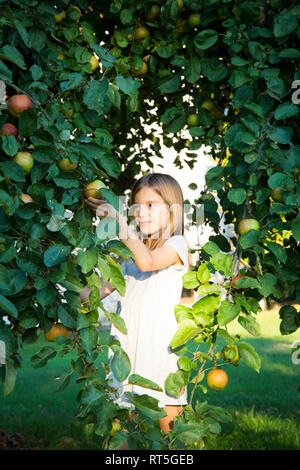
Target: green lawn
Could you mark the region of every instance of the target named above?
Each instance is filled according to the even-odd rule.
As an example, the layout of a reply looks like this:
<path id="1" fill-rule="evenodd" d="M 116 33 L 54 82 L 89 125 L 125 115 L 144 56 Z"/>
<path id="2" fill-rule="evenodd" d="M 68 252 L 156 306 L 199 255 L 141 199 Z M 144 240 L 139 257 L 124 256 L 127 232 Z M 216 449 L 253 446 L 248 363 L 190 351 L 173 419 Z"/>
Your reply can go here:
<path id="1" fill-rule="evenodd" d="M 299 338 L 299 333 L 287 336 L 280 336 L 278 315 L 275 310 L 259 313 L 259 321 L 262 327 L 262 338 L 253 338 L 234 321 L 230 327 L 230 332 L 239 334 L 245 341 L 249 341 L 262 357 L 262 368 L 259 374 L 242 363 L 237 367 L 225 364 L 229 379 L 228 387 L 220 392 L 209 389 L 205 395 L 200 390 L 194 398 L 224 407 L 233 414 L 233 424 L 224 426 L 224 432 L 216 438 L 210 438 L 207 444 L 208 449 L 300 449 L 300 403 L 298 388 L 300 384 L 300 365 L 293 365 L 291 359 L 291 344 Z M 80 425 L 74 417 L 77 408 L 76 395 L 81 386 L 72 381 L 66 389 L 55 394 L 55 376 L 70 369 L 70 355 L 50 360 L 47 367 L 33 370 L 30 365 L 30 358 L 44 344 L 42 339 L 39 344 L 27 345 L 23 352 L 24 361 L 23 366 L 18 372 L 16 387 L 12 393 L 4 398 L 1 384 L 0 419 L 0 427 L 6 434 L 21 433 L 25 441 L 22 447 L 29 448 L 36 447 L 42 449 L 91 449 L 96 448 L 84 433 Z"/>

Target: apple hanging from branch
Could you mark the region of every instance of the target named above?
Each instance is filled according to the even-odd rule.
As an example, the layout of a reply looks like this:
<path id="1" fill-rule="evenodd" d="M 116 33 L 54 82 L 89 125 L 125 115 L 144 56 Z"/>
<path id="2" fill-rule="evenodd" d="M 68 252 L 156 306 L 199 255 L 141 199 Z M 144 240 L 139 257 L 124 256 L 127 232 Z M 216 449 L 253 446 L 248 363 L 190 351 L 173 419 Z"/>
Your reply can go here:
<path id="1" fill-rule="evenodd" d="M 13 116 L 19 118 L 24 111 L 30 108 L 33 108 L 33 103 L 31 99 L 28 95 L 24 94 L 20 94 L 18 95 L 14 95 L 9 98 L 7 102 L 7 111 Z"/>

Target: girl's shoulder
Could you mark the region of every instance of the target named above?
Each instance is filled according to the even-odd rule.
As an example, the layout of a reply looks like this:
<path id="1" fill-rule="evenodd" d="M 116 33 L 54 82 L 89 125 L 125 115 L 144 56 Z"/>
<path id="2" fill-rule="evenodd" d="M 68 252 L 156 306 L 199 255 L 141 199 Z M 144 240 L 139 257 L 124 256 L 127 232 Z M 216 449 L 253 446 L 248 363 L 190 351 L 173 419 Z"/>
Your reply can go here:
<path id="1" fill-rule="evenodd" d="M 185 268 L 189 266 L 189 248 L 188 243 L 186 239 L 183 235 L 173 235 L 163 243 L 164 247 L 166 245 L 171 246 L 176 250 L 180 257 L 184 265 L 180 265 L 179 268 Z M 171 265 L 175 267 L 177 265 Z"/>

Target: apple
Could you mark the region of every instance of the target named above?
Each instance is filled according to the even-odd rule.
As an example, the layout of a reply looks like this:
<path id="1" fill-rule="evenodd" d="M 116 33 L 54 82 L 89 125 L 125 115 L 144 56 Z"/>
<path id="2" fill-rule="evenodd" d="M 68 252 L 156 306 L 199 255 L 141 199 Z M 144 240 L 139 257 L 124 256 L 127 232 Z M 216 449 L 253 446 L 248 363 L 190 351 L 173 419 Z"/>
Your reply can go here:
<path id="1" fill-rule="evenodd" d="M 159 5 L 152 5 L 150 10 L 147 16 L 146 17 L 147 20 L 151 20 L 154 19 L 159 16 L 161 12 L 160 7 Z"/>
<path id="2" fill-rule="evenodd" d="M 177 2 L 179 10 L 182 10 L 183 8 L 183 0 L 177 0 Z"/>
<path id="3" fill-rule="evenodd" d="M 72 103 L 68 102 L 64 102 L 66 103 L 62 103 L 60 107 L 60 110 L 64 116 L 68 118 L 72 117 L 74 113 L 74 109 Z"/>
<path id="4" fill-rule="evenodd" d="M 10 123 L 7 123 L 2 126 L 0 135 L 2 136 L 7 135 L 14 135 L 16 139 L 18 136 L 18 131 L 17 127 Z"/>
<path id="5" fill-rule="evenodd" d="M 259 231 L 260 227 L 259 226 L 259 222 L 255 219 L 243 219 L 239 222 L 238 227 L 238 231 L 240 235 L 242 235 L 246 233 L 252 229 L 255 230 Z"/>
<path id="6" fill-rule="evenodd" d="M 273 200 L 277 202 L 282 202 L 283 200 L 283 189 L 282 187 L 278 187 L 270 191 L 270 194 Z"/>
<path id="7" fill-rule="evenodd" d="M 137 69 L 134 68 L 134 64 L 131 65 L 131 69 L 132 73 L 134 76 L 138 76 L 145 75 L 147 73 L 148 67 L 146 63 L 144 61 L 143 64 L 141 68 Z"/>
<path id="8" fill-rule="evenodd" d="M 103 196 L 100 190 L 102 188 L 106 188 L 105 184 L 100 180 L 97 179 L 90 183 L 86 186 L 84 192 L 85 198 L 91 197 L 97 199 L 103 199 Z"/>
<path id="9" fill-rule="evenodd" d="M 99 62 L 97 58 L 93 55 L 89 61 L 89 63 L 90 63 L 92 67 L 92 71 L 95 71 L 99 66 Z"/>
<path id="10" fill-rule="evenodd" d="M 206 100 L 202 103 L 201 108 L 205 109 L 209 111 L 212 111 L 214 109 L 214 105 L 212 101 L 208 99 Z"/>
<path id="11" fill-rule="evenodd" d="M 13 116 L 19 118 L 20 116 L 26 109 L 33 108 L 33 103 L 30 97 L 24 94 L 20 94 L 18 95 L 14 95 L 9 98 L 7 102 L 7 111 Z"/>
<path id="12" fill-rule="evenodd" d="M 14 156 L 13 161 L 23 168 L 25 174 L 29 174 L 31 171 L 33 166 L 34 160 L 31 153 L 29 152 L 19 152 Z"/>
<path id="13" fill-rule="evenodd" d="M 81 11 L 79 7 L 74 5 L 73 5 L 69 7 L 68 6 L 67 13 L 68 17 L 74 20 L 79 20 L 79 19 L 81 15 Z"/>
<path id="14" fill-rule="evenodd" d="M 193 28 L 197 27 L 200 23 L 200 21 L 201 15 L 198 13 L 194 13 L 189 16 L 187 21 L 189 26 Z"/>
<path id="15" fill-rule="evenodd" d="M 52 342 L 54 341 L 56 337 L 61 336 L 68 337 L 69 335 L 70 330 L 63 325 L 61 324 L 53 324 L 50 330 L 44 333 L 45 338 L 49 341 Z"/>
<path id="16" fill-rule="evenodd" d="M 72 161 L 68 158 L 70 157 L 63 157 L 58 163 L 59 168 L 64 171 L 71 171 L 75 170 L 78 166 L 78 162 L 70 162 Z"/>
<path id="17" fill-rule="evenodd" d="M 224 389 L 227 386 L 228 382 L 228 376 L 226 372 L 222 369 L 221 368 L 217 368 L 215 369 L 210 371 L 207 375 L 207 385 L 211 388 L 217 391 Z"/>
<path id="18" fill-rule="evenodd" d="M 199 123 L 199 118 L 197 114 L 194 113 L 190 114 L 187 118 L 187 123 L 190 127 L 197 126 Z"/>
<path id="19" fill-rule="evenodd" d="M 148 37 L 149 37 L 150 34 L 148 29 L 142 26 L 141 26 L 137 28 L 135 32 L 135 36 L 134 36 L 136 41 L 141 41 Z"/>
<path id="20" fill-rule="evenodd" d="M 65 10 L 62 10 L 61 12 L 56 15 L 55 16 L 55 20 L 56 22 L 60 22 L 64 19 L 66 18 L 66 14 Z"/>

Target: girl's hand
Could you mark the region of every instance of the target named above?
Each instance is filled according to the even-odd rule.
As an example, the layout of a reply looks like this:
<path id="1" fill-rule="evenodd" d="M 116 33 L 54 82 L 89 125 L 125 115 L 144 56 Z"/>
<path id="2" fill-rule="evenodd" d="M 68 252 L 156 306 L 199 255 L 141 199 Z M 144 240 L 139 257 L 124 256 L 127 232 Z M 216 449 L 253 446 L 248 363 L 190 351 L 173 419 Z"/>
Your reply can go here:
<path id="1" fill-rule="evenodd" d="M 107 201 L 103 200 L 95 199 L 97 198 L 88 197 L 85 201 L 95 212 L 97 217 L 101 218 L 106 217 L 111 217 L 117 219 L 118 219 L 120 215 L 118 211 L 110 204 Z"/>

